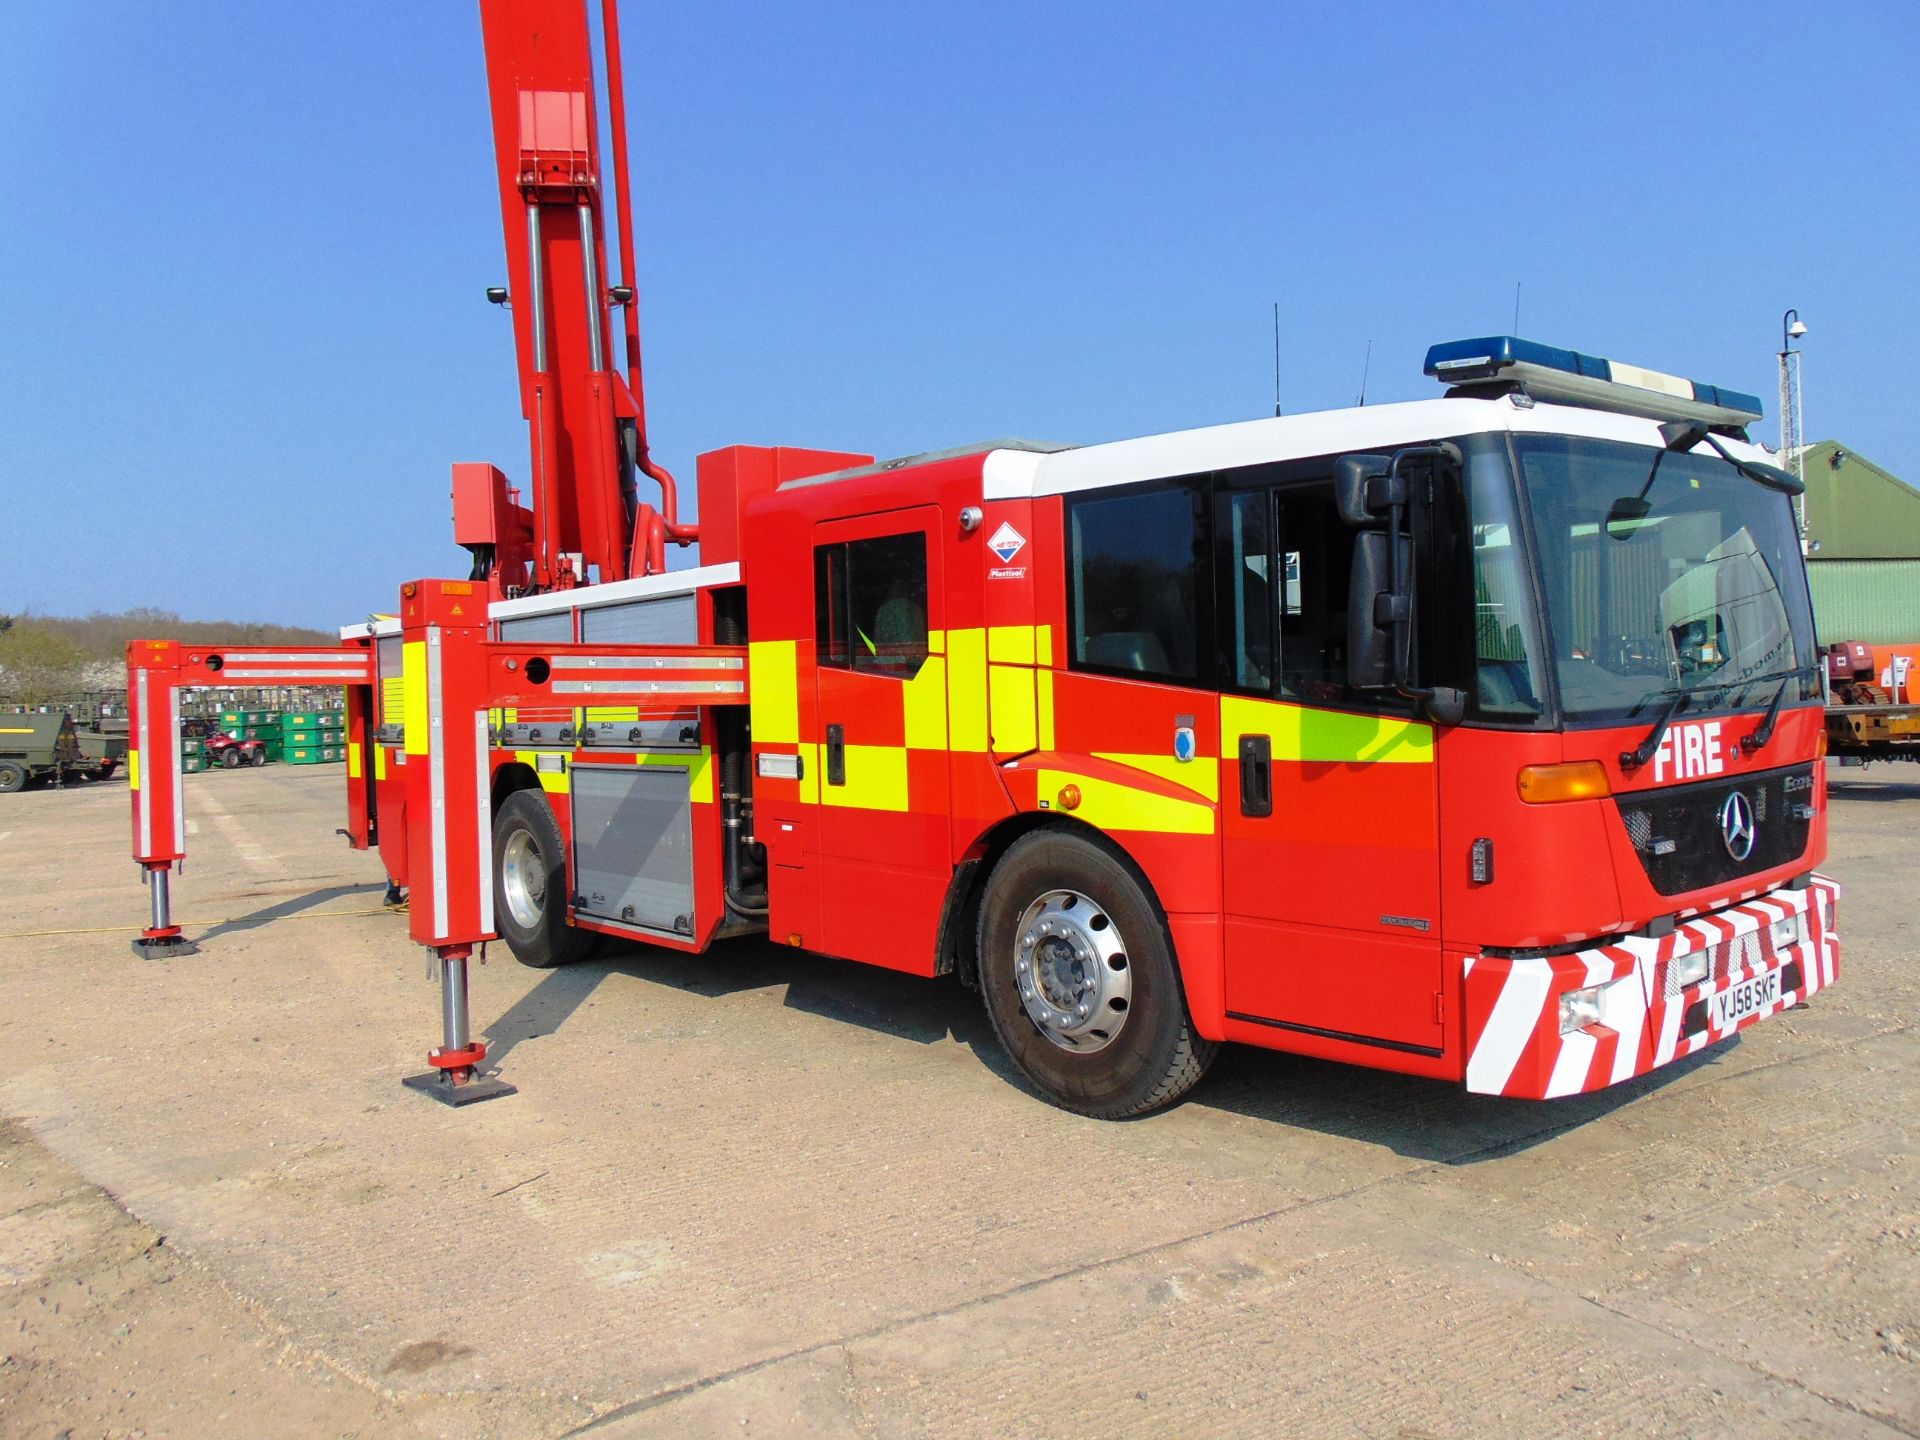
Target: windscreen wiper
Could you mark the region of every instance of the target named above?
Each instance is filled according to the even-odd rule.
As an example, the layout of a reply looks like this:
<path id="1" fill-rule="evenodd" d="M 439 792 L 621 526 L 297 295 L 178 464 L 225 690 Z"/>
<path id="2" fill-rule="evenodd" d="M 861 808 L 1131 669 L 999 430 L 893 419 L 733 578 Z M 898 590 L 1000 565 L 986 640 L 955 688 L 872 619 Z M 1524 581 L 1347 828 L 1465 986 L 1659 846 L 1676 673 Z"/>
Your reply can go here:
<path id="1" fill-rule="evenodd" d="M 1635 750 L 1620 752 L 1619 761 L 1622 770 L 1630 772 L 1646 764 L 1655 754 L 1664 735 L 1674 719 L 1686 705 L 1690 697 L 1690 692 L 1683 688 L 1676 693 L 1649 733 Z"/>
<path id="2" fill-rule="evenodd" d="M 1755 754 L 1769 743 L 1774 733 L 1784 697 L 1789 686 L 1803 673 L 1796 670 L 1784 677 L 1776 690 L 1759 726 L 1741 740 L 1740 747 L 1743 753 L 1749 755 Z"/>

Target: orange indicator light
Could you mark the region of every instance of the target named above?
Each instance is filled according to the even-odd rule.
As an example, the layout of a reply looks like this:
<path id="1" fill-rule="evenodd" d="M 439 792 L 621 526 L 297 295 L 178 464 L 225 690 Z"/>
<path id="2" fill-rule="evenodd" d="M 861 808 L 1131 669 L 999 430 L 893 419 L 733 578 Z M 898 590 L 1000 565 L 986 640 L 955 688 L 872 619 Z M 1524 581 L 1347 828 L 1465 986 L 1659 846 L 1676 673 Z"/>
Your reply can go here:
<path id="1" fill-rule="evenodd" d="M 1538 804 L 1607 797 L 1612 792 L 1604 766 L 1598 761 L 1584 760 L 1524 767 L 1518 774 L 1518 792 L 1524 802 Z"/>

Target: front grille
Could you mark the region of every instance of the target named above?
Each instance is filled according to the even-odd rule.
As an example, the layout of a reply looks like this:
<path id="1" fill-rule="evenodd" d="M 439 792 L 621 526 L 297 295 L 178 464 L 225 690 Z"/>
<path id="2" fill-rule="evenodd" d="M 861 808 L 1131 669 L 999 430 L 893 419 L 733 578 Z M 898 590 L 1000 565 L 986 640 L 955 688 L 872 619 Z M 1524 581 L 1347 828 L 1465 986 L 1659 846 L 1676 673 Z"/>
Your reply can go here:
<path id="1" fill-rule="evenodd" d="M 1654 889 L 1662 895 L 1674 895 L 1717 885 L 1792 862 L 1805 854 L 1810 836 L 1813 768 L 1806 764 L 1788 769 L 1622 795 L 1615 802 L 1628 836 Z M 1725 845 L 1719 814 L 1729 795 L 1738 789 L 1745 796 L 1752 813 L 1755 835 L 1753 848 L 1745 860 L 1736 860 Z"/>

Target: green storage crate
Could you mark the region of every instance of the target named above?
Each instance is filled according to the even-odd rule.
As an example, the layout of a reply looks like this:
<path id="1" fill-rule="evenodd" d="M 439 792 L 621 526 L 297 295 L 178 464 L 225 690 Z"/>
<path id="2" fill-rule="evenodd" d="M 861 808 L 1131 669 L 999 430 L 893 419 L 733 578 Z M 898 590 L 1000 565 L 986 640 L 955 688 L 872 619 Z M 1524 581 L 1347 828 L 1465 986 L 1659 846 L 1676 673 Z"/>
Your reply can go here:
<path id="1" fill-rule="evenodd" d="M 190 753 L 182 755 L 181 768 L 183 773 L 199 773 L 209 768 L 209 763 L 203 753 Z"/>
<path id="2" fill-rule="evenodd" d="M 336 732 L 323 732 L 316 728 L 292 728 L 284 726 L 274 734 L 284 744 L 316 745 L 328 743 L 328 738 Z"/>
<path id="3" fill-rule="evenodd" d="M 220 729 L 227 730 L 236 727 L 255 727 L 275 723 L 278 717 L 276 712 L 260 710 L 227 710 L 220 713 Z"/>
<path id="4" fill-rule="evenodd" d="M 319 726 L 322 730 L 340 731 L 345 728 L 344 712 L 330 711 L 320 713 Z"/>

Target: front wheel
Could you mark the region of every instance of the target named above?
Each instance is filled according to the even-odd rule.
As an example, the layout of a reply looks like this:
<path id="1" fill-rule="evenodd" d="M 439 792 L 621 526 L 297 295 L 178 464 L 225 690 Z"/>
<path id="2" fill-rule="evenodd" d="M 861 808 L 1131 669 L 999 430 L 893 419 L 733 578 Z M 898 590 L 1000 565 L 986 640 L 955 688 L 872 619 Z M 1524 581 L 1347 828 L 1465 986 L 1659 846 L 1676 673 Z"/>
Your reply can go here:
<path id="1" fill-rule="evenodd" d="M 1115 1119 L 1147 1113 L 1179 1099 L 1201 1078 L 1219 1047 L 1198 1035 L 1191 1024 L 1166 924 L 1126 865 L 1108 849 L 1076 835 L 1048 830 L 1028 834 L 1010 847 L 990 875 L 979 922 L 979 975 L 985 1003 L 996 1034 L 1023 1075 L 1054 1105 L 1095 1118 Z"/>
<path id="2" fill-rule="evenodd" d="M 260 767 L 265 765 L 267 761 L 267 755 L 264 747 L 251 753 L 248 757 L 248 763 L 255 767 Z"/>
<path id="3" fill-rule="evenodd" d="M 221 763 L 224 768 L 230 769 L 239 768 L 244 760 L 238 746 L 228 748 L 221 753 Z"/>
<path id="4" fill-rule="evenodd" d="M 534 968 L 549 968 L 586 957 L 597 942 L 597 935 L 567 923 L 565 852 L 559 829 L 541 790 L 527 789 L 509 795 L 496 814 L 493 830 L 495 927 L 520 962 Z"/>
<path id="5" fill-rule="evenodd" d="M 0 761 L 0 793 L 17 793 L 25 788 L 30 774 L 24 766 L 12 761 Z"/>

